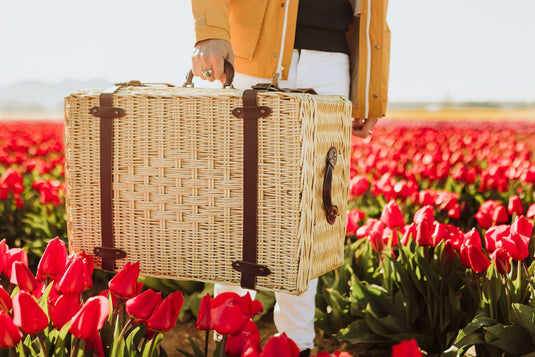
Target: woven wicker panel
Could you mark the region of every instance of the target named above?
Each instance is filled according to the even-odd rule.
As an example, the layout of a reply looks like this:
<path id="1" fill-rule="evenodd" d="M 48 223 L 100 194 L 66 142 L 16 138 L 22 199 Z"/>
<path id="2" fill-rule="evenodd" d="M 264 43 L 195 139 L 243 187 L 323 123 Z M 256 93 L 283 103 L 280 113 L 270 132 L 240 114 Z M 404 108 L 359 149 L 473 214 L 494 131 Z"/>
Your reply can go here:
<path id="1" fill-rule="evenodd" d="M 114 105 L 125 110 L 126 116 L 113 121 L 113 218 L 115 246 L 128 252 L 128 259 L 116 261 L 116 269 L 121 268 L 125 261 L 139 261 L 142 274 L 149 276 L 239 284 L 240 274 L 232 269 L 231 262 L 242 259 L 242 233 L 243 121 L 230 114 L 233 108 L 241 106 L 241 90 L 177 88 L 124 87 L 114 95 Z M 259 119 L 258 247 L 258 263 L 268 266 L 272 272 L 270 276 L 257 278 L 257 289 L 300 293 L 307 288 L 309 280 L 341 264 L 345 226 L 345 213 L 349 178 L 350 106 L 348 101 L 338 96 L 314 96 L 306 94 L 260 93 L 257 101 L 272 108 L 272 115 Z M 89 108 L 98 105 L 100 91 L 81 91 L 67 97 L 65 130 L 68 232 L 72 250 L 92 253 L 94 247 L 100 246 L 100 134 L 99 119 L 89 115 Z M 327 149 L 340 144 L 340 152 L 333 182 L 333 202 L 338 205 L 341 215 L 333 226 L 326 223 L 322 199 L 322 188 Z"/>

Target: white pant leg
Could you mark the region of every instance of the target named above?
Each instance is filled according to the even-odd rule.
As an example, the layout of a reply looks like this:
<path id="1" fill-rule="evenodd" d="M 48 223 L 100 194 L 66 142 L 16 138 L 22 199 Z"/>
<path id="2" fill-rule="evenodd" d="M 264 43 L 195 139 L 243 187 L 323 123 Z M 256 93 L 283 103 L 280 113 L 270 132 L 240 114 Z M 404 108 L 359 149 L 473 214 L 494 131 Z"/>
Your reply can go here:
<path id="1" fill-rule="evenodd" d="M 330 53 L 307 50 L 294 50 L 288 79 L 279 82 L 279 86 L 283 88 L 314 88 L 319 95 L 339 95 L 348 96 L 350 79 L 349 70 L 349 59 L 346 54 L 338 53 Z M 314 327 L 315 305 L 315 296 L 318 282 L 317 278 L 310 281 L 308 290 L 301 295 L 297 296 L 283 293 L 275 293 L 276 303 L 274 310 L 274 321 L 279 333 L 285 332 L 297 345 L 302 350 L 314 347 L 315 331 Z M 235 73 L 234 86 L 239 89 L 247 89 L 258 83 L 269 83 L 272 78 L 261 78 Z M 215 295 L 225 291 L 234 291 L 243 296 L 248 290 L 251 294 L 254 299 L 253 291 L 234 286 L 228 286 L 216 284 L 214 288 Z"/>
<path id="2" fill-rule="evenodd" d="M 231 285 L 215 284 L 214 285 L 214 296 L 216 296 L 222 293 L 227 292 L 232 292 L 236 293 L 241 296 L 245 296 L 248 291 L 252 299 L 254 299 L 256 295 L 256 291 L 247 289 L 244 289 L 238 286 Z"/>
<path id="3" fill-rule="evenodd" d="M 273 314 L 275 324 L 279 333 L 284 333 L 296 343 L 300 350 L 309 349 L 314 349 L 314 344 L 315 330 L 314 326 L 315 308 L 315 296 L 319 279 L 315 278 L 309 284 L 308 290 L 299 296 L 282 293 L 275 293 L 276 303 Z"/>

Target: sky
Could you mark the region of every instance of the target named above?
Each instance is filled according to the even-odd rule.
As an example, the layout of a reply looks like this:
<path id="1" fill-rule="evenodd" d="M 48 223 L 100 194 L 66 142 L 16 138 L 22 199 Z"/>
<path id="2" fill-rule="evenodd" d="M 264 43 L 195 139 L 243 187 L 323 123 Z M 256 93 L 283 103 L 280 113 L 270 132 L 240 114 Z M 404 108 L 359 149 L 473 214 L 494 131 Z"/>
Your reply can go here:
<path id="1" fill-rule="evenodd" d="M 148 82 L 166 82 L 181 84 L 190 65 L 190 58 L 194 41 L 193 23 L 189 0 L 94 0 L 87 1 L 67 0 L 0 0 L 0 87 L 32 78 L 56 83 L 66 79 L 87 80 L 97 78 L 115 82 L 137 79 Z M 535 101 L 535 0 L 390 0 L 387 19 L 392 33 L 389 98 L 392 102 L 415 101 Z"/>

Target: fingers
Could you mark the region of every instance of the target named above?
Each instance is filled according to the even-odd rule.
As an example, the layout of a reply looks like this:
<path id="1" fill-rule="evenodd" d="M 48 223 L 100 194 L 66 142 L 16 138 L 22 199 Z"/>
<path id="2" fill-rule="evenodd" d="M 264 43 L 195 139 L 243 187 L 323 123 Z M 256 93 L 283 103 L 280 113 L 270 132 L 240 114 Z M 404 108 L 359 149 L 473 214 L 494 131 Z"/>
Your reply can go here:
<path id="1" fill-rule="evenodd" d="M 192 71 L 194 75 L 211 82 L 218 80 L 224 82 L 225 78 L 224 67 L 224 63 L 225 59 L 233 64 L 234 60 L 234 55 L 229 42 L 225 40 L 215 39 L 210 39 L 202 41 L 196 43 L 192 57 Z"/>
<path id="2" fill-rule="evenodd" d="M 352 135 L 362 138 L 366 138 L 370 135 L 372 134 L 373 130 L 374 127 L 377 122 L 377 118 L 370 118 L 365 120 L 359 119 L 353 119 Z"/>

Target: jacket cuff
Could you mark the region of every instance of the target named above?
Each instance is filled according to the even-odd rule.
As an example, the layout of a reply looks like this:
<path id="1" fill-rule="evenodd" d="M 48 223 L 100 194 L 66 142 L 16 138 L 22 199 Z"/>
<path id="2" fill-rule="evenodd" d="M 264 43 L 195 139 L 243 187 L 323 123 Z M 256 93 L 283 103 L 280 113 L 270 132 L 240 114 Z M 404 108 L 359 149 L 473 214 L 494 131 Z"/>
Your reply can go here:
<path id="1" fill-rule="evenodd" d="M 195 20 L 195 24 L 196 42 L 208 39 L 221 39 L 225 40 L 230 41 L 230 36 L 228 23 L 224 16 L 219 16 L 209 13 L 205 17 L 201 17 Z"/>

